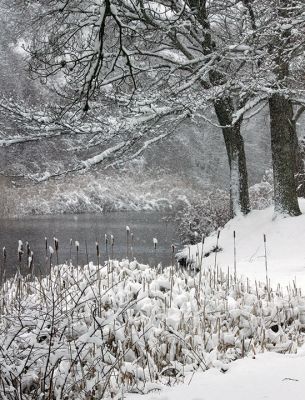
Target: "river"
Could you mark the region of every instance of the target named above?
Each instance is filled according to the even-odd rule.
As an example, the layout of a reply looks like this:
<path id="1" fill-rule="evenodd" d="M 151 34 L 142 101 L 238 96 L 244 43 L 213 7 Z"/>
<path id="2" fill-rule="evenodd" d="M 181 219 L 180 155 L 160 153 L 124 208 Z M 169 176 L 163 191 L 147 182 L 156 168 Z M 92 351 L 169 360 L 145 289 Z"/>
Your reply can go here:
<path id="1" fill-rule="evenodd" d="M 59 249 L 58 254 L 59 264 L 69 260 L 71 255 L 72 262 L 76 263 L 77 254 L 75 245 L 75 241 L 79 242 L 78 262 L 81 265 L 87 262 L 87 253 L 89 260 L 96 262 L 96 242 L 98 240 L 101 254 L 100 259 L 102 263 L 106 258 L 105 233 L 108 237 L 109 247 L 109 255 L 111 254 L 110 235 L 114 237 L 113 253 L 115 258 L 120 259 L 125 258 L 127 254 L 127 241 L 126 226 L 130 227 L 130 233 L 133 233 L 133 244 L 129 234 L 128 259 L 136 258 L 140 262 L 147 263 L 153 266 L 160 262 L 163 266 L 171 264 L 171 246 L 173 242 L 178 248 L 180 243 L 177 236 L 175 222 L 171 221 L 167 222 L 164 221 L 165 214 L 157 212 L 114 212 L 105 214 L 97 214 L 28 216 L 18 219 L 0 219 L 0 242 L 1 248 L 6 247 L 6 263 L 1 255 L 1 272 L 5 269 L 6 278 L 14 275 L 19 264 L 18 257 L 18 240 L 22 240 L 25 249 L 26 240 L 29 244 L 31 249 L 34 253 L 34 270 L 36 274 L 40 273 L 44 274 L 48 269 L 50 259 L 46 258 L 45 239 L 46 236 L 49 244 L 54 248 L 54 236 L 59 240 Z M 24 254 L 21 263 L 22 273 L 27 273 L 27 261 Z M 153 237 L 158 240 L 157 248 L 154 250 Z M 53 254 L 53 263 L 56 263 L 56 254 Z M 72 238 L 72 247 L 69 245 Z M 86 253 L 86 242 L 88 251 Z"/>

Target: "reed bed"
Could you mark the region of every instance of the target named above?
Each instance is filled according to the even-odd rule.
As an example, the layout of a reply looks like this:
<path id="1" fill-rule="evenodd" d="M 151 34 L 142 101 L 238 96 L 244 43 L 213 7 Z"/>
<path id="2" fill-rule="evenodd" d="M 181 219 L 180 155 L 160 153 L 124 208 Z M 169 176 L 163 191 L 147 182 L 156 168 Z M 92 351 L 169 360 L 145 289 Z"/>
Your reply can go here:
<path id="1" fill-rule="evenodd" d="M 123 399 L 126 392 L 143 393 L 161 389 L 163 385 L 171 385 L 191 379 L 193 373 L 198 370 L 204 371 L 212 367 L 218 367 L 224 373 L 229 369 L 231 361 L 248 356 L 254 357 L 258 352 L 273 351 L 284 353 L 296 352 L 298 346 L 303 344 L 305 336 L 305 299 L 294 284 L 285 288 L 279 286 L 274 291 L 269 284 L 256 282 L 251 286 L 249 281 L 236 277 L 236 271 L 223 270 L 216 265 L 212 267 L 203 267 L 201 257 L 193 270 L 183 269 L 173 263 L 170 267 L 163 269 L 160 265 L 152 267 L 129 260 L 118 261 L 110 260 L 100 264 L 99 257 L 97 264 L 90 263 L 82 267 L 69 264 L 50 266 L 49 274 L 44 277 L 22 277 L 18 272 L 15 277 L 2 283 L 0 299 L 0 398 L 4 400 L 62 399 L 87 400 L 106 398 Z"/>

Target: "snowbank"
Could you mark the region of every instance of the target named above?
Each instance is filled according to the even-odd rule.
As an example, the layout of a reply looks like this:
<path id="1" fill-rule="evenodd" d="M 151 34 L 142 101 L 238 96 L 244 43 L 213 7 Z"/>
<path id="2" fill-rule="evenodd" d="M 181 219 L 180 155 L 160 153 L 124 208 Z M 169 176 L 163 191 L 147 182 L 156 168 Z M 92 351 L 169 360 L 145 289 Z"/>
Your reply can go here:
<path id="1" fill-rule="evenodd" d="M 237 361 L 232 364 L 230 370 L 224 374 L 216 369 L 212 369 L 203 373 L 198 373 L 187 383 L 171 388 L 163 389 L 162 394 L 158 395 L 155 393 L 145 396 L 145 400 L 183 400 L 187 399 L 208 400 L 221 400 L 225 399 L 232 400 L 256 400 L 260 399 L 281 400 L 286 400 L 289 398 L 296 400 L 303 400 L 305 391 L 305 380 L 304 376 L 305 364 L 305 347 L 296 355 L 282 355 L 271 353 L 260 354 L 254 358 L 249 358 Z M 138 400 L 144 398 L 137 395 L 128 395 L 127 400 Z"/>
<path id="2" fill-rule="evenodd" d="M 218 245 L 220 249 L 216 256 L 216 264 L 223 269 L 229 268 L 233 274 L 234 268 L 234 245 L 233 232 L 236 231 L 236 267 L 237 273 L 254 280 L 266 282 L 265 255 L 263 235 L 266 235 L 268 276 L 271 281 L 271 285 L 275 287 L 278 282 L 285 287 L 295 281 L 297 286 L 305 290 L 305 215 L 290 217 L 274 216 L 273 207 L 258 211 L 254 210 L 248 216 L 238 216 L 225 225 L 220 234 Z M 215 248 L 217 241 L 217 232 L 205 239 L 203 251 L 203 267 L 215 266 L 215 252 L 211 251 Z M 201 245 L 195 245 L 183 252 L 187 257 L 190 253 L 192 259 L 199 261 L 201 257 Z M 305 200 L 300 198 L 300 206 L 303 213 L 305 213 Z"/>

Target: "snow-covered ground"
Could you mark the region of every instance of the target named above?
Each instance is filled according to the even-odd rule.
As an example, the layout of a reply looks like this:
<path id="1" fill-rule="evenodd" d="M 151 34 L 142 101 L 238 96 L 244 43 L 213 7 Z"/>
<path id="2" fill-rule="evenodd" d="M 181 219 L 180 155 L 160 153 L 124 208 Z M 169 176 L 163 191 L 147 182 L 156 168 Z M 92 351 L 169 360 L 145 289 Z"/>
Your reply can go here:
<path id="1" fill-rule="evenodd" d="M 304 375 L 305 367 L 305 349 L 304 347 L 295 355 L 282 355 L 274 353 L 259 354 L 254 358 L 248 358 L 236 361 L 230 365 L 230 369 L 225 374 L 215 368 L 202 373 L 198 372 L 194 376 L 190 376 L 188 382 L 174 387 L 162 389 L 162 391 L 154 392 L 144 396 L 134 395 L 128 395 L 127 400 L 183 400 L 187 399 L 194 400 L 264 400 L 285 400 L 289 399 L 298 400 L 303 400 L 305 392 L 305 379 Z"/>
<path id="2" fill-rule="evenodd" d="M 295 280 L 297 286 L 305 290 L 305 199 L 299 199 L 303 215 L 296 217 L 284 217 L 279 215 L 275 216 L 272 207 L 262 210 L 255 210 L 245 217 L 240 215 L 227 223 L 220 233 L 218 245 L 220 249 L 216 256 L 216 264 L 225 270 L 229 267 L 232 274 L 234 270 L 234 242 L 233 233 L 236 232 L 236 267 L 237 273 L 249 278 L 254 284 L 254 280 L 266 282 L 264 235 L 266 235 L 267 263 L 268 277 L 271 281 L 271 285 L 275 286 L 279 283 L 284 286 L 292 285 Z M 205 239 L 203 251 L 205 256 L 210 253 L 208 257 L 203 257 L 203 268 L 215 265 L 215 252 L 210 252 L 217 244 L 217 232 Z M 201 257 L 201 244 L 194 246 L 184 252 L 188 256 L 190 251 L 191 258 L 198 261 Z"/>
<path id="3" fill-rule="evenodd" d="M 255 210 L 245 217 L 239 216 L 229 222 L 220 232 L 218 243 L 220 250 L 215 256 L 215 252 L 211 252 L 217 244 L 217 231 L 205 240 L 203 251 L 200 244 L 192 246 L 183 252 L 186 256 L 200 263 L 202 250 L 204 255 L 202 265 L 204 269 L 216 265 L 224 270 L 230 268 L 230 273 L 234 274 L 234 230 L 236 237 L 236 268 L 237 274 L 250 279 L 253 285 L 254 280 L 266 282 L 266 265 L 264 235 L 266 236 L 267 262 L 268 277 L 272 287 L 276 288 L 278 283 L 284 288 L 293 287 L 294 283 L 305 292 L 305 200 L 300 198 L 300 205 L 303 215 L 296 217 L 284 217 L 274 214 L 272 207 L 259 211 Z M 221 400 L 225 398 L 229 400 L 256 400 L 260 399 L 283 400 L 290 398 L 297 400 L 304 400 L 305 386 L 305 347 L 303 346 L 296 355 L 288 354 L 265 353 L 233 362 L 226 373 L 221 372 L 218 368 L 213 368 L 203 373 L 199 372 L 189 377 L 189 381 L 175 387 L 164 389 L 158 393 L 152 393 L 145 396 L 145 400 L 181 400 L 188 398 L 194 400 Z M 140 399 L 138 395 L 130 395 L 127 399 L 132 400 Z"/>

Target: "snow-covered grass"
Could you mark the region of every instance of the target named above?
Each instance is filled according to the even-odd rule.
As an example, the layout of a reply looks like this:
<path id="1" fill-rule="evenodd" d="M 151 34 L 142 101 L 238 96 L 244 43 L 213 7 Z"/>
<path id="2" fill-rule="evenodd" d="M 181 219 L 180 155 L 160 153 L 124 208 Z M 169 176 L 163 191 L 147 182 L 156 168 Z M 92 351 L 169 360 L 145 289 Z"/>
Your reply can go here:
<path id="1" fill-rule="evenodd" d="M 298 347 L 305 342 L 305 300 L 294 285 L 286 287 L 278 286 L 276 292 L 258 281 L 252 286 L 249 281 L 237 278 L 225 269 L 206 266 L 199 272 L 181 270 L 177 267 L 155 268 L 125 260 L 121 262 L 109 261 L 102 265 L 90 264 L 82 268 L 69 265 L 54 266 L 47 277 L 28 279 L 17 275 L 15 279 L 5 282 L 1 290 L 0 353 L 0 398 L 4 400 L 21 399 L 98 399 L 106 397 L 123 398 L 126 393 L 147 393 L 160 390 L 167 385 L 173 385 L 189 381 L 195 371 L 205 371 L 214 367 L 223 372 L 231 368 L 231 361 L 268 350 L 280 353 L 295 353 Z"/>

